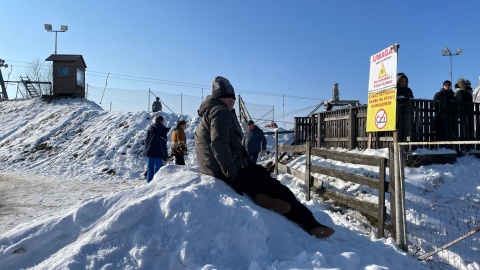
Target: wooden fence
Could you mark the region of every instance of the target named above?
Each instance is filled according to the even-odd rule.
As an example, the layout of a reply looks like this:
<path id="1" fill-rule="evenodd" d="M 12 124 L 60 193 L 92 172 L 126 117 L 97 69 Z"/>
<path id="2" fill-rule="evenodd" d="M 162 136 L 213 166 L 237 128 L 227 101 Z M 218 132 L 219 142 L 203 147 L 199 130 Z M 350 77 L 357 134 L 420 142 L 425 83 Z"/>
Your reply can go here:
<path id="1" fill-rule="evenodd" d="M 282 146 L 278 145 L 278 133 L 275 137 L 276 152 L 275 159 L 275 175 L 278 176 L 278 170 L 281 170 L 303 180 L 305 184 L 306 192 L 306 200 L 310 200 L 311 191 L 312 192 L 340 203 L 376 219 L 378 228 L 377 237 L 381 239 L 384 235 L 385 222 L 386 218 L 385 194 L 389 189 L 389 182 L 386 181 L 386 169 L 388 159 L 380 157 L 348 153 L 344 153 L 318 148 L 312 148 L 308 139 L 304 145 Z M 324 185 L 322 180 L 313 177 L 311 173 L 337 178 L 344 181 L 366 186 L 378 190 L 378 204 L 362 201 L 341 192 L 337 189 Z M 311 164 L 312 156 L 336 160 L 348 163 L 376 166 L 379 168 L 378 178 L 364 176 L 327 167 Z M 287 166 L 279 162 L 278 153 L 282 152 L 305 153 L 305 171 L 303 172 Z M 394 196 L 390 196 L 391 204 Z M 394 211 L 394 207 L 391 207 L 392 211 Z"/>
<path id="2" fill-rule="evenodd" d="M 451 141 L 463 141 L 480 140 L 480 103 L 466 103 L 444 102 L 420 99 L 398 99 L 397 108 L 396 136 L 392 131 L 366 133 L 367 105 L 351 107 L 316 113 L 310 117 L 295 117 L 295 145 L 302 145 L 308 140 L 315 147 L 336 147 L 348 149 L 388 148 L 397 136 L 399 142 Z M 451 148 L 458 150 L 464 147 L 475 148 L 479 145 L 442 145 L 442 147 Z"/>

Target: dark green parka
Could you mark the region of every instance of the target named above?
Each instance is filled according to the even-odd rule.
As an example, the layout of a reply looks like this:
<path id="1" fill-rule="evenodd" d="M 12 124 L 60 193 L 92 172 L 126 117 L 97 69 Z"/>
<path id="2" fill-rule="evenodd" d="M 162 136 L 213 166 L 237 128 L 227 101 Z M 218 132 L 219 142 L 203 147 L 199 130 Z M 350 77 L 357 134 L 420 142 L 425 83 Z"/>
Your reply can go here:
<path id="1" fill-rule="evenodd" d="M 195 132 L 195 150 L 198 163 L 201 172 L 222 179 L 235 176 L 240 168 L 244 168 L 248 162 L 246 158 L 247 154 L 245 149 L 242 144 L 243 132 L 235 114 L 235 110 L 229 111 L 228 106 L 219 99 L 207 96 L 206 100 L 201 104 L 198 112 L 202 119 Z"/>

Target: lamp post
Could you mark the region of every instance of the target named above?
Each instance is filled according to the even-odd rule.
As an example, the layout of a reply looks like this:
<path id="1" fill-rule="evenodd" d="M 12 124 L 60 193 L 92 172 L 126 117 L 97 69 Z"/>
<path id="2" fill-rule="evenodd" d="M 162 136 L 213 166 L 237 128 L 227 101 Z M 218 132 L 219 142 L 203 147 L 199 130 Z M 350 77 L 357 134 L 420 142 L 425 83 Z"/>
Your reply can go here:
<path id="1" fill-rule="evenodd" d="M 463 51 L 463 49 L 459 49 L 455 52 L 457 53 L 452 53 L 448 47 L 447 47 L 441 52 L 442 56 L 450 56 L 450 73 L 451 77 L 450 81 L 452 82 L 453 81 L 452 70 L 452 56 L 456 56 L 460 55 Z"/>
<path id="2" fill-rule="evenodd" d="M 44 24 L 45 30 L 47 30 L 49 32 L 55 32 L 55 52 L 53 53 L 57 54 L 57 33 L 60 32 L 66 32 L 68 30 L 68 26 L 62 24 L 60 30 L 53 30 L 51 24 Z"/>

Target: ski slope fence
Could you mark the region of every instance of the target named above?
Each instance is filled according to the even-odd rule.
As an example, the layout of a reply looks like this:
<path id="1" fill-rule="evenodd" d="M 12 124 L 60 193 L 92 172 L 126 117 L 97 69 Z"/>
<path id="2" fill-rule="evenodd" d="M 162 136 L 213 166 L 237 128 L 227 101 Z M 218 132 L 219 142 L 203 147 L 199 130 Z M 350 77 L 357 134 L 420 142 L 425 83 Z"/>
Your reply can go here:
<path id="1" fill-rule="evenodd" d="M 406 211 L 407 241 L 410 254 L 421 257 L 423 254 L 437 250 L 443 246 L 475 230 L 479 227 L 480 210 L 475 206 L 465 206 L 465 208 L 457 208 L 444 205 L 435 205 L 430 202 L 425 202 L 420 199 L 406 198 L 405 203 Z M 461 265 L 473 265 L 480 262 L 480 233 L 476 233 L 424 259 L 431 264 L 434 269 L 461 269 Z M 479 269 L 472 266 L 472 269 Z"/>
<path id="2" fill-rule="evenodd" d="M 197 111 L 201 103 L 211 91 L 205 90 L 205 96 L 199 96 L 187 95 L 183 93 L 174 94 L 147 89 L 139 90 L 110 88 L 88 85 L 86 99 L 105 105 L 104 108 L 108 108 L 113 111 L 151 111 L 151 105 L 157 96 L 162 101 L 162 110 L 168 113 L 172 113 L 180 115 L 189 115 L 193 117 L 198 115 Z M 252 118 L 258 126 L 263 127 L 275 119 L 274 110 L 274 106 L 257 104 L 250 102 L 247 100 L 245 104 Z"/>

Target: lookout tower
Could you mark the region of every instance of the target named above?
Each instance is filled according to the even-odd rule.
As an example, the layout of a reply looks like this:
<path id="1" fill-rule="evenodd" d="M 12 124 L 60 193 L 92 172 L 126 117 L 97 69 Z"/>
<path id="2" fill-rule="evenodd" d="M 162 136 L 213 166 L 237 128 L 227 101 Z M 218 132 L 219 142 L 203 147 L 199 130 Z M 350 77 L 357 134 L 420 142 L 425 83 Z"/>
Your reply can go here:
<path id="1" fill-rule="evenodd" d="M 76 97 L 85 98 L 85 75 L 86 65 L 82 55 L 53 54 L 44 61 L 53 61 L 53 84 L 52 97 Z"/>

